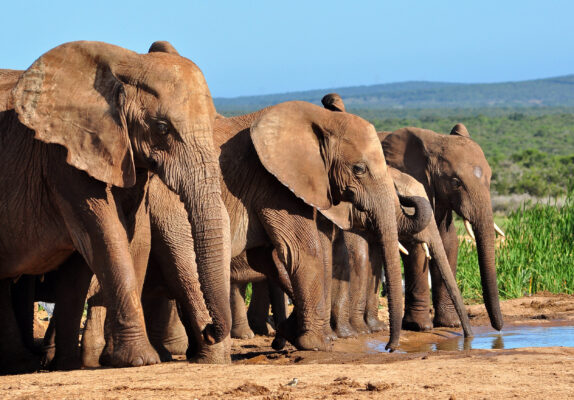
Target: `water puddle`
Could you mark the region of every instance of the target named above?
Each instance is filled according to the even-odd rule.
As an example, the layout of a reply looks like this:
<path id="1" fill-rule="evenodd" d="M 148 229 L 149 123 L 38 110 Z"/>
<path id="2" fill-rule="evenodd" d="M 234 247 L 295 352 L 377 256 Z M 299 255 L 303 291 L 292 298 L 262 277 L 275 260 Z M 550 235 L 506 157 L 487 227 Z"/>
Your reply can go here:
<path id="1" fill-rule="evenodd" d="M 416 352 L 431 352 L 440 350 L 451 351 L 458 351 L 472 349 L 511 349 L 527 347 L 546 347 L 559 346 L 574 347 L 574 326 L 512 326 L 504 328 L 501 332 L 485 329 L 474 329 L 475 337 L 464 339 L 461 333 L 450 330 L 436 330 L 430 333 L 412 335 L 402 340 L 398 351 L 407 353 Z M 371 340 L 366 344 L 369 352 L 384 352 L 385 343 L 377 340 Z"/>

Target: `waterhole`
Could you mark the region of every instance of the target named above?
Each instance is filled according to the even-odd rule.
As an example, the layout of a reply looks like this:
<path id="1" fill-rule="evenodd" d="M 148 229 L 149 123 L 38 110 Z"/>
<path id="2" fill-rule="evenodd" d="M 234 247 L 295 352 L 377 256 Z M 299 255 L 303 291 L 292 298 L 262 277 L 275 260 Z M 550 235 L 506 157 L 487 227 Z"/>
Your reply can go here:
<path id="1" fill-rule="evenodd" d="M 460 333 L 448 330 L 444 330 L 426 334 L 430 336 L 422 338 L 417 335 L 418 339 L 414 338 L 401 343 L 399 351 L 408 353 L 415 352 L 429 352 L 441 350 L 450 351 L 458 351 L 470 349 L 511 349 L 529 347 L 548 347 L 557 346 L 574 347 L 574 326 L 513 326 L 505 328 L 501 332 L 485 329 L 475 329 L 475 336 L 465 339 Z M 370 351 L 383 352 L 386 343 L 372 340 L 367 345 Z"/>

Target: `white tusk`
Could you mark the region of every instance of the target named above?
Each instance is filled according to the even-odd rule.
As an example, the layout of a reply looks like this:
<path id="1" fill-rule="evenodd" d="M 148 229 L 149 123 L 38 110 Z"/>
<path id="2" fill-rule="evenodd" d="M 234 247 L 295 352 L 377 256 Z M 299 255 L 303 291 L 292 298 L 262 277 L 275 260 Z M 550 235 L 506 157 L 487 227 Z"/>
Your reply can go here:
<path id="1" fill-rule="evenodd" d="M 474 233 L 472 229 L 472 227 L 469 221 L 465 219 L 464 221 L 464 225 L 466 229 L 466 230 L 470 237 L 474 240 L 476 240 Z"/>
<path id="2" fill-rule="evenodd" d="M 422 244 L 423 250 L 424 248 L 425 255 L 428 260 L 431 260 L 431 257 L 428 245 L 426 242 L 423 242 Z"/>
<path id="3" fill-rule="evenodd" d="M 398 245 L 399 243 L 399 248 L 400 252 L 401 252 L 406 255 L 409 255 L 409 253 L 407 249 L 399 242 Z"/>
<path id="4" fill-rule="evenodd" d="M 505 233 L 501 230 L 502 229 L 498 227 L 496 223 L 494 223 L 494 228 L 495 230 L 500 236 L 505 237 Z"/>

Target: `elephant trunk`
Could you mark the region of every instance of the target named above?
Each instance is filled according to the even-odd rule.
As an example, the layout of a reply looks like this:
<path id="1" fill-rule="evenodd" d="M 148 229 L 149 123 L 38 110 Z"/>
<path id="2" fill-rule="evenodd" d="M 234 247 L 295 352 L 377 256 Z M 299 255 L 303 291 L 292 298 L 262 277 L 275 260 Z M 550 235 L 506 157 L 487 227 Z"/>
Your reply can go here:
<path id="1" fill-rule="evenodd" d="M 411 236 L 421 231 L 427 227 L 433 216 L 432 208 L 429 202 L 425 198 L 417 196 L 405 196 L 398 194 L 400 204 L 396 202 L 396 213 L 398 230 L 402 236 Z M 404 211 L 403 207 L 410 207 L 414 208 L 414 213 L 411 215 Z"/>
<path id="2" fill-rule="evenodd" d="M 426 241 L 429 246 L 430 254 L 432 256 L 444 282 L 448 293 L 459 317 L 465 337 L 471 337 L 473 335 L 468 316 L 462 297 L 455 278 L 450 266 L 436 223 L 432 221 L 427 228 L 429 233 L 430 239 Z"/>
<path id="3" fill-rule="evenodd" d="M 379 208 L 374 214 L 374 223 L 380 243 L 384 265 L 384 271 L 386 283 L 388 302 L 390 333 L 390 338 L 386 348 L 391 351 L 395 350 L 399 344 L 403 308 L 402 293 L 402 282 L 398 243 L 397 225 L 395 211 L 392 205 L 397 201 L 394 192 L 385 194 L 384 191 L 377 198 L 377 203 L 380 204 Z"/>
<path id="4" fill-rule="evenodd" d="M 213 322 L 207 325 L 202 332 L 203 336 L 207 343 L 212 344 L 220 342 L 229 335 L 231 327 L 231 312 L 229 300 L 230 271 L 229 219 L 221 197 L 220 169 L 212 147 L 211 131 L 206 131 L 195 136 L 197 143 L 178 160 L 181 164 L 177 167 L 181 174 L 174 182 L 166 182 L 173 191 L 179 195 L 186 209 L 191 227 L 199 279 L 206 306 Z M 200 145 L 202 135 L 209 146 Z"/>
<path id="5" fill-rule="evenodd" d="M 493 329 L 501 330 L 503 326 L 503 319 L 500 309 L 495 260 L 495 232 L 493 228 L 493 222 L 492 213 L 488 212 L 487 214 L 471 220 L 472 227 L 475 234 L 480 272 L 483 291 L 483 298 Z M 487 209 L 490 210 L 490 202 L 488 202 L 489 206 Z"/>

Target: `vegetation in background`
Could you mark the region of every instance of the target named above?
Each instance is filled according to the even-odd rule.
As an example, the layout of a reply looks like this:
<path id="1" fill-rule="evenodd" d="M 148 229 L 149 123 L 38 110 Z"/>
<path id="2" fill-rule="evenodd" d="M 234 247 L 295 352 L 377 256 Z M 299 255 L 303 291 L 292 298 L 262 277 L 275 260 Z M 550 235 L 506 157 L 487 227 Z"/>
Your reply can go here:
<path id="1" fill-rule="evenodd" d="M 429 116 L 402 118 L 371 119 L 377 130 L 392 131 L 405 126 L 414 126 L 432 130 L 447 135 L 455 124 L 461 122 L 465 124 L 471 136 L 482 148 L 493 172 L 491 188 L 494 195 L 526 194 L 536 197 L 565 195 L 574 174 L 574 113 L 543 114 L 539 115 L 535 113 L 531 115 L 510 110 L 506 114 L 491 116 L 466 114 L 445 116 Z M 372 118 L 374 113 L 369 113 Z"/>
<path id="2" fill-rule="evenodd" d="M 502 299 L 515 298 L 543 291 L 574 294 L 574 247 L 572 243 L 574 236 L 574 187 L 571 187 L 563 206 L 559 207 L 554 203 L 535 203 L 527 204 L 521 209 L 511 213 L 505 223 L 506 238 L 496 249 L 496 261 L 499 291 Z M 475 244 L 463 239 L 459 248 L 457 278 L 464 298 L 473 301 L 482 301 L 482 292 Z"/>

